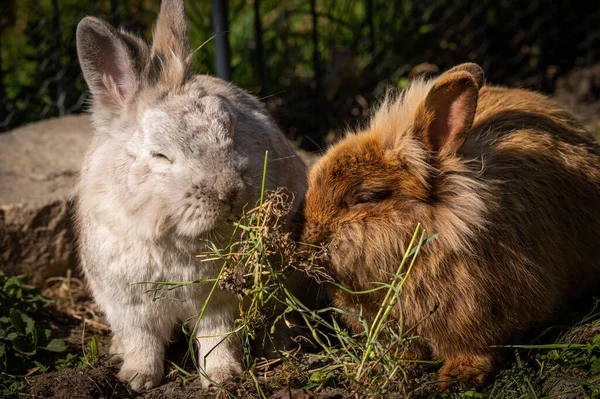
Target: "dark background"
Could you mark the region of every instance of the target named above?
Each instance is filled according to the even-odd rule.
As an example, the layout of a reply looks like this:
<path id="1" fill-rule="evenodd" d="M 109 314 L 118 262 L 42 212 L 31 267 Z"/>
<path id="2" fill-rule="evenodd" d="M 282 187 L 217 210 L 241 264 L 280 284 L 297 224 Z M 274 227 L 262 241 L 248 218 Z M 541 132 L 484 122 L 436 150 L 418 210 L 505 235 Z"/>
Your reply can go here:
<path id="1" fill-rule="evenodd" d="M 369 108 L 390 86 L 403 88 L 412 76 L 422 73 L 435 73 L 462 62 L 471 61 L 481 64 L 490 83 L 531 88 L 554 94 L 560 86 L 574 93 L 577 102 L 597 103 L 600 92 L 600 7 L 597 2 L 571 1 L 493 1 L 287 0 L 229 0 L 227 13 L 231 74 L 233 82 L 262 98 L 288 136 L 304 149 L 317 150 L 341 135 L 345 128 L 365 118 Z M 139 33 L 148 39 L 159 8 L 159 0 L 3 0 L 0 7 L 0 132 L 48 117 L 83 112 L 87 93 L 76 57 L 75 30 L 78 21 L 86 15 L 98 16 L 117 26 Z M 210 0 L 186 1 L 192 49 L 209 40 L 194 56 L 194 66 L 203 73 L 215 74 L 215 44 Z"/>

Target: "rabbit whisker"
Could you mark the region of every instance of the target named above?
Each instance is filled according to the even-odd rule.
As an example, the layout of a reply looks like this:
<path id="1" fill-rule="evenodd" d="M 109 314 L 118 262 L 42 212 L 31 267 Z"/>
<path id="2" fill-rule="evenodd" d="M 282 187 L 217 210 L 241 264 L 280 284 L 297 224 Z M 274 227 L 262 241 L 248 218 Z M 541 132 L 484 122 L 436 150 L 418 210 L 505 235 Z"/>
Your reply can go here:
<path id="1" fill-rule="evenodd" d="M 321 152 L 322 152 L 326 151 L 315 141 L 309 136 L 305 136 L 305 138 L 307 138 L 309 140 L 318 147 Z"/>
<path id="2" fill-rule="evenodd" d="M 196 52 L 202 48 L 205 45 L 214 39 L 217 35 L 217 33 L 206 40 L 199 46 L 193 51 L 191 52 L 185 60 L 185 62 L 189 64 L 191 61 Z"/>
<path id="3" fill-rule="evenodd" d="M 260 96 L 260 100 L 264 100 L 278 95 L 286 92 L 286 90 L 281 90 L 281 91 L 268 95 L 261 97 Z"/>
<path id="4" fill-rule="evenodd" d="M 288 156 L 277 158 L 270 160 L 268 160 L 267 165 L 271 165 L 272 163 L 288 159 L 296 158 L 297 156 L 297 154 L 293 154 Z M 250 177 L 250 178 L 254 178 L 262 175 L 263 171 L 262 167 L 260 170 L 256 170 Z"/>

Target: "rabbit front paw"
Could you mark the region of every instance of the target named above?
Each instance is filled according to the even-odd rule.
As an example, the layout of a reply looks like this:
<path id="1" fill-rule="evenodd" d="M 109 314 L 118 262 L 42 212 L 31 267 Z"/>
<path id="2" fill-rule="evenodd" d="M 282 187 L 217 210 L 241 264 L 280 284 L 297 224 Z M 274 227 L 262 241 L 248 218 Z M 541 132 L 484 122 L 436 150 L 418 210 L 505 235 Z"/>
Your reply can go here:
<path id="1" fill-rule="evenodd" d="M 489 376 L 494 371 L 494 363 L 491 356 L 481 355 L 465 355 L 458 356 L 445 360 L 444 364 L 439 373 L 438 390 L 442 392 L 450 392 L 454 384 L 458 383 L 469 388 L 479 388 L 485 384 Z"/>
<path id="2" fill-rule="evenodd" d="M 206 375 L 202 379 L 202 383 L 203 387 L 208 387 L 212 385 L 216 385 L 230 380 L 240 375 L 242 371 L 241 369 L 241 365 L 237 364 L 228 364 L 226 365 L 216 366 L 212 368 L 206 369 Z"/>
<path id="3" fill-rule="evenodd" d="M 137 368 L 131 368 L 124 365 L 116 376 L 120 381 L 125 383 L 129 383 L 132 389 L 137 392 L 142 392 L 153 388 L 159 385 L 163 377 L 163 372 L 160 370 L 152 370 Z"/>

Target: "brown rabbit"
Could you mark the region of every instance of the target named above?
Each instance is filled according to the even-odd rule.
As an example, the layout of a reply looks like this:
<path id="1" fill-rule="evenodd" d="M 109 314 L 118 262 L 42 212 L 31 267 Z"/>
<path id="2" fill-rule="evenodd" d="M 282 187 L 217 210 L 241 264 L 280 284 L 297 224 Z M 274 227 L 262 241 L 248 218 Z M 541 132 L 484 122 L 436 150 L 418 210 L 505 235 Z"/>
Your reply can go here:
<path id="1" fill-rule="evenodd" d="M 536 326 L 554 321 L 571 301 L 590 295 L 599 288 L 600 274 L 600 152 L 597 142 L 572 116 L 543 95 L 524 90 L 484 86 L 484 73 L 476 64 L 462 64 L 429 81 L 415 81 L 400 97 L 386 100 L 365 131 L 352 134 L 332 148 L 311 170 L 305 205 L 306 224 L 302 239 L 309 244 L 328 244 L 331 255 L 331 273 L 339 283 L 355 291 L 374 288 L 373 282 L 390 282 L 418 222 L 431 234 L 439 233 L 439 238 L 424 247 L 401 292 L 402 317 L 406 328 L 414 328 L 422 340 L 413 350 L 418 358 L 430 355 L 445 361 L 439 373 L 440 389 L 449 390 L 451 380 L 458 377 L 471 386 L 482 385 L 502 356 L 490 346 L 516 344 Z M 355 296 L 332 288 L 331 297 L 337 307 L 373 318 L 379 309 L 383 292 Z M 350 329 L 362 330 L 357 318 L 345 317 Z M 393 317 L 400 319 L 398 307 Z"/>

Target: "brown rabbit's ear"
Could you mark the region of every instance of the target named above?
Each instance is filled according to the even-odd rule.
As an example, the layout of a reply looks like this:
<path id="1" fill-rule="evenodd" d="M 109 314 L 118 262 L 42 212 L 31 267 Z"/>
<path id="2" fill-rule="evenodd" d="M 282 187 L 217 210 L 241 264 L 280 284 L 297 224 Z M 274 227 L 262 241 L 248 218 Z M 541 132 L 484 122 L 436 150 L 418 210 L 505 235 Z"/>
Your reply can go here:
<path id="1" fill-rule="evenodd" d="M 152 48 L 154 52 L 160 53 L 167 57 L 174 56 L 180 60 L 184 61 L 189 54 L 189 40 L 188 35 L 184 0 L 163 0 L 153 34 L 153 43 Z"/>
<path id="2" fill-rule="evenodd" d="M 414 130 L 429 150 L 436 153 L 441 152 L 455 152 L 462 144 L 473 122 L 477 105 L 479 86 L 473 75 L 465 70 L 450 73 L 446 72 L 437 79 L 424 100 L 419 106 L 415 117 Z"/>
<path id="3" fill-rule="evenodd" d="M 462 71 L 470 73 L 472 75 L 478 86 L 480 89 L 484 85 L 485 81 L 485 75 L 483 69 L 478 65 L 474 63 L 464 63 L 456 66 L 443 73 L 440 77 L 453 74 L 453 73 Z"/>
<path id="4" fill-rule="evenodd" d="M 127 99 L 131 97 L 139 85 L 139 78 L 147 57 L 148 47 L 141 39 L 129 34 L 118 32 L 111 26 L 98 18 L 86 17 L 78 24 L 76 35 L 78 58 L 85 78 L 92 93 L 94 102 L 99 102 L 106 106 L 118 107 Z"/>

